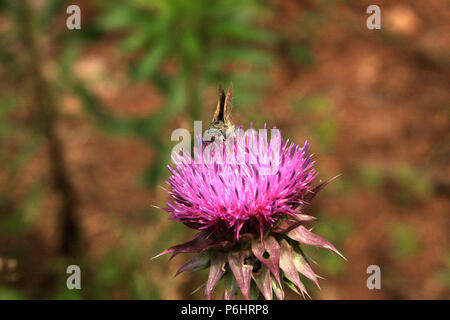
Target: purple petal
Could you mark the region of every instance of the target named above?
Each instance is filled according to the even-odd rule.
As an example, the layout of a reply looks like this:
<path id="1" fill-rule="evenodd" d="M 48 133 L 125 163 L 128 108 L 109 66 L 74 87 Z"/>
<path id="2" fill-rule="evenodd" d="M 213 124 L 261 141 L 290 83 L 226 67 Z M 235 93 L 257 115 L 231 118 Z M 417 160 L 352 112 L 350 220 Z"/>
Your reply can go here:
<path id="1" fill-rule="evenodd" d="M 280 262 L 280 247 L 276 239 L 272 236 L 268 236 L 262 243 L 255 239 L 252 243 L 252 251 L 256 258 L 265 266 L 270 270 L 275 277 L 279 284 L 280 282 L 279 260 Z M 269 257 L 265 258 L 264 255 L 265 252 L 269 253 Z"/>
<path id="2" fill-rule="evenodd" d="M 284 272 L 285 276 L 295 284 L 299 288 L 302 293 L 307 291 L 306 290 L 303 284 L 300 280 L 298 272 L 296 268 L 292 259 L 292 248 L 285 239 L 281 239 L 280 267 Z"/>
<path id="3" fill-rule="evenodd" d="M 173 253 L 172 257 L 179 253 L 196 252 L 200 252 L 212 242 L 212 240 L 207 239 L 207 233 L 205 232 L 199 232 L 194 238 L 189 241 L 185 243 L 173 246 L 169 248 L 152 258 L 153 259 L 166 254 L 169 253 Z"/>
<path id="4" fill-rule="evenodd" d="M 236 252 L 230 252 L 228 255 L 228 261 L 231 269 L 234 275 L 238 285 L 242 293 L 247 300 L 249 300 L 251 276 L 252 271 L 253 267 L 250 265 L 245 264 L 245 260 L 248 256 L 247 252 L 240 251 Z"/>
<path id="5" fill-rule="evenodd" d="M 224 254 L 217 252 L 212 252 L 211 257 L 210 270 L 207 282 L 205 288 L 205 295 L 209 300 L 213 290 L 218 282 L 222 277 L 225 271 L 226 257 Z"/>
<path id="6" fill-rule="evenodd" d="M 297 221 L 289 219 L 284 219 L 280 221 L 277 226 L 272 229 L 272 232 L 283 234 L 295 228 L 303 223 L 302 221 Z"/>
<path id="7" fill-rule="evenodd" d="M 328 184 L 340 176 L 340 174 L 318 185 L 312 189 L 308 191 L 308 193 L 301 199 L 308 202 L 312 200 L 317 194 L 321 189 L 322 189 Z"/>
<path id="8" fill-rule="evenodd" d="M 308 222 L 313 221 L 318 219 L 316 217 L 304 214 L 296 214 L 295 217 L 296 220 L 304 222 Z"/>
<path id="9" fill-rule="evenodd" d="M 175 277 L 181 273 L 187 271 L 196 271 L 200 270 L 204 268 L 208 265 L 209 261 L 209 255 L 205 253 L 201 253 L 203 254 L 197 254 L 195 257 L 188 261 L 184 264 L 180 268 L 175 275 Z"/>
<path id="10" fill-rule="evenodd" d="M 271 283 L 271 278 L 269 269 L 264 266 L 261 266 L 261 269 L 257 272 L 253 272 L 253 278 L 258 288 L 265 298 L 267 300 L 272 300 L 273 295 Z"/>
<path id="11" fill-rule="evenodd" d="M 344 259 L 347 260 L 332 244 L 325 239 L 311 232 L 303 226 L 300 225 L 296 228 L 288 232 L 287 236 L 294 240 L 298 241 L 298 242 L 313 246 L 321 247 L 326 248 L 333 251 L 339 255 Z"/>
<path id="12" fill-rule="evenodd" d="M 231 247 L 236 243 L 235 241 L 223 240 L 224 241 L 213 242 L 210 244 L 209 244 L 202 249 L 201 252 L 203 252 L 209 249 L 213 248 L 226 249 Z"/>
<path id="13" fill-rule="evenodd" d="M 314 272 L 311 266 L 304 255 L 303 254 L 300 250 L 300 248 L 298 251 L 294 249 L 292 252 L 292 256 L 294 264 L 297 270 L 306 277 L 311 280 L 320 288 L 318 281 Z"/>

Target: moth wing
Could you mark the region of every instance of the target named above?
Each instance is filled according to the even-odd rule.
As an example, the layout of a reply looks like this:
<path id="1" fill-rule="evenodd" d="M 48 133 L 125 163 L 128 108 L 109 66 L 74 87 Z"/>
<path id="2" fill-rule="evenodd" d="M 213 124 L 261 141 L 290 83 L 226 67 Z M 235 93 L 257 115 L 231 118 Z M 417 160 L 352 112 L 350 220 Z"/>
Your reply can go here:
<path id="1" fill-rule="evenodd" d="M 217 121 L 223 120 L 224 116 L 224 107 L 226 99 L 225 93 L 221 84 L 219 84 L 219 90 L 218 88 L 219 93 L 218 104 L 217 102 L 216 110 L 213 117 L 212 122 L 213 123 Z"/>
<path id="2" fill-rule="evenodd" d="M 233 103 L 233 84 L 231 81 L 230 84 L 227 90 L 227 92 L 224 103 L 223 120 L 226 126 L 230 127 L 233 126 L 231 115 Z"/>

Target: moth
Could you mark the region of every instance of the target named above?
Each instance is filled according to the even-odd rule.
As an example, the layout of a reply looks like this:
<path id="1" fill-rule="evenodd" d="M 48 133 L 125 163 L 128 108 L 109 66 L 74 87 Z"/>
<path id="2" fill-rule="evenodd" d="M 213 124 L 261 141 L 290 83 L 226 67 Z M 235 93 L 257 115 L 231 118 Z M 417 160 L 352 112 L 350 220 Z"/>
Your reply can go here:
<path id="1" fill-rule="evenodd" d="M 230 83 L 226 94 L 221 84 L 219 84 L 219 96 L 215 113 L 212 120 L 208 130 L 205 132 L 204 141 L 208 142 L 212 142 L 218 139 L 223 142 L 225 140 L 230 136 L 235 129 L 235 127 L 232 121 L 231 115 L 233 103 L 233 85 L 234 84 Z"/>

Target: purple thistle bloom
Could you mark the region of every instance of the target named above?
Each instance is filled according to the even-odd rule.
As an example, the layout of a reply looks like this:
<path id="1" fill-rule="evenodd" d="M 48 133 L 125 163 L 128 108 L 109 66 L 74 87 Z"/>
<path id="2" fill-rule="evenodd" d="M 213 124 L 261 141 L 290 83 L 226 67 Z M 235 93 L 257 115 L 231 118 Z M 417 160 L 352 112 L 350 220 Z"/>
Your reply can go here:
<path id="1" fill-rule="evenodd" d="M 259 154 L 266 154 L 270 159 L 272 151 L 266 140 L 262 143 L 252 147 L 258 150 L 256 157 L 256 164 L 251 164 L 249 160 L 236 164 L 224 158 L 224 164 L 217 164 L 209 165 L 204 156 L 201 163 L 182 163 L 174 153 L 174 162 L 181 162 L 176 165 L 176 170 L 170 168 L 172 175 L 168 181 L 172 188 L 167 210 L 171 215 L 173 219 L 184 223 L 188 226 L 213 233 L 220 232 L 223 236 L 232 234 L 237 241 L 241 233 L 261 233 L 273 227 L 281 218 L 288 216 L 295 218 L 301 213 L 302 197 L 310 190 L 317 173 L 313 168 L 314 162 L 308 152 L 308 142 L 301 148 L 287 141 L 284 145 L 278 134 L 271 138 L 279 141 L 271 142 L 278 146 L 279 159 L 283 159 L 283 163 L 278 166 L 276 173 L 263 175 L 260 171 L 269 170 L 268 166 L 262 168 Z M 247 149 L 251 139 L 244 139 Z M 230 140 L 222 144 L 225 150 Z M 247 153 L 246 160 L 251 157 Z M 238 142 L 230 141 L 236 145 Z"/>
<path id="2" fill-rule="evenodd" d="M 194 149 L 194 160 L 187 154 L 172 154 L 175 168 L 168 166 L 171 173 L 168 182 L 172 189 L 165 209 L 173 219 L 200 231 L 191 241 L 169 248 L 157 256 L 169 253 L 194 252 L 198 254 L 179 269 L 177 273 L 209 267 L 210 271 L 204 294 L 209 298 L 218 281 L 224 276 L 225 282 L 225 299 L 232 299 L 238 287 L 247 300 L 261 292 L 266 299 L 272 299 L 274 292 L 278 299 L 283 299 L 285 285 L 303 295 L 307 292 L 300 278 L 299 273 L 318 285 L 317 278 L 299 244 L 304 244 L 326 248 L 340 254 L 331 243 L 308 230 L 305 226 L 316 218 L 303 214 L 302 210 L 331 179 L 315 187 L 311 186 L 317 176 L 307 142 L 301 147 L 289 141 L 283 141 L 278 130 L 272 130 L 270 145 L 263 130 L 258 136 L 255 131 L 249 130 L 249 134 L 243 135 L 240 127 L 235 135 L 228 134 L 223 143 L 218 139 L 212 143 L 202 141 L 200 147 Z M 231 112 L 232 86 L 226 97 L 221 88 L 217 114 L 223 114 L 227 112 Z"/>

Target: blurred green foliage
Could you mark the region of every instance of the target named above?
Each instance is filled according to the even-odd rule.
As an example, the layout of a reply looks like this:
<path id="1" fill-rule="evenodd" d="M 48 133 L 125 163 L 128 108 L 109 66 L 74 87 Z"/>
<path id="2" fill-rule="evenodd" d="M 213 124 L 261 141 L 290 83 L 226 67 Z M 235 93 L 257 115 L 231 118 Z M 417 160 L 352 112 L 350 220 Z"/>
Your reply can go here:
<path id="1" fill-rule="evenodd" d="M 418 253 L 420 246 L 419 242 L 418 237 L 415 230 L 410 226 L 404 223 L 397 223 L 391 227 L 390 231 L 391 243 L 391 249 L 393 254 L 397 257 L 401 258 L 410 256 Z"/>
<path id="2" fill-rule="evenodd" d="M 357 166 L 356 170 L 358 175 L 360 179 L 364 184 L 370 188 L 375 190 L 379 189 L 382 185 L 384 178 L 383 172 L 379 169 L 375 167 L 362 163 Z"/>
<path id="3" fill-rule="evenodd" d="M 27 295 L 21 292 L 20 290 L 8 287 L 0 287 L 0 296 L 2 300 L 20 300 L 27 299 Z"/>
<path id="4" fill-rule="evenodd" d="M 302 119 L 302 126 L 310 133 L 306 136 L 311 136 L 315 141 L 319 149 L 323 152 L 332 152 L 334 143 L 338 134 L 338 124 L 335 115 L 333 111 L 333 107 L 329 99 L 325 96 L 321 94 L 312 94 L 293 100 L 290 105 L 293 110 L 297 112 Z"/>
<path id="5" fill-rule="evenodd" d="M 450 251 L 447 251 L 447 252 L 444 257 L 444 267 L 440 270 L 437 271 L 434 278 L 436 283 L 441 287 L 445 289 L 450 289 Z"/>
<path id="6" fill-rule="evenodd" d="M 36 133 L 35 127 L 29 125 L 30 121 L 27 116 L 29 109 L 24 103 L 23 92 L 21 88 L 25 74 L 24 66 L 17 57 L 16 47 L 10 44 L 17 42 L 17 25 L 15 27 L 2 32 L 0 38 L 0 63 L 3 72 L 0 73 L 0 80 L 2 84 L 0 88 L 0 146 L 0 159 L 3 182 L 0 187 L 0 230 L 18 237 L 34 222 L 38 215 L 42 190 L 42 184 L 41 179 L 38 175 L 31 179 L 32 183 L 22 184 L 20 188 L 15 189 L 25 177 L 24 170 L 34 156 L 41 143 L 41 136 Z M 7 15 L 12 19 L 17 19 L 15 8 L 11 3 L 5 2 L 0 8 L 0 13 Z"/>
<path id="7" fill-rule="evenodd" d="M 330 110 L 330 101 L 323 95 L 318 94 L 316 95 L 312 95 L 304 97 L 291 103 L 292 108 L 302 114 L 308 113 L 317 114 L 322 116 L 326 116 L 326 115 Z"/>
<path id="8" fill-rule="evenodd" d="M 427 174 L 407 164 L 403 164 L 395 167 L 393 174 L 393 178 L 399 187 L 394 194 L 396 200 L 399 204 L 407 206 L 413 205 L 423 201 L 430 197 L 433 192 L 433 185 Z"/>

